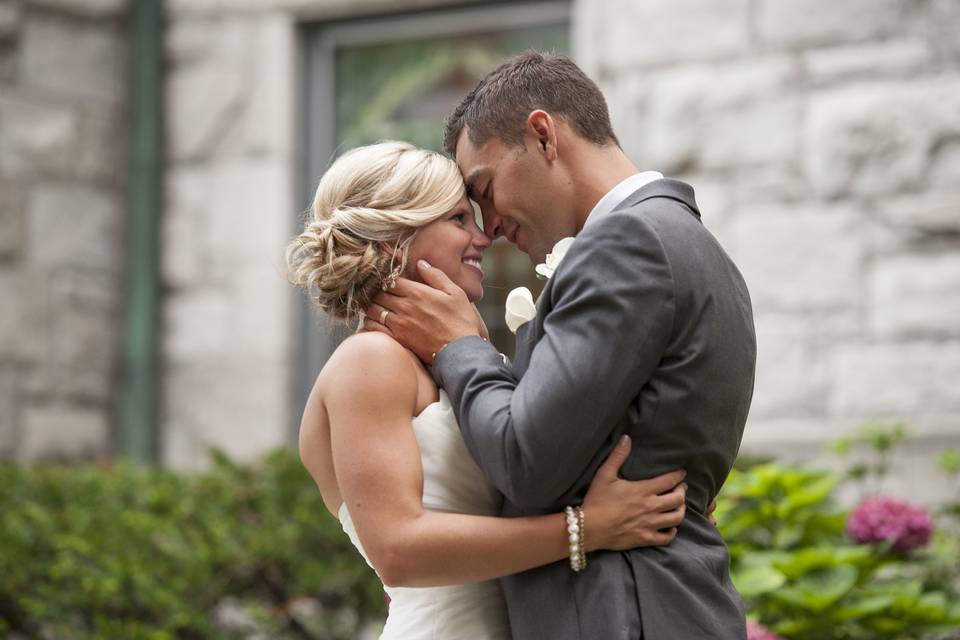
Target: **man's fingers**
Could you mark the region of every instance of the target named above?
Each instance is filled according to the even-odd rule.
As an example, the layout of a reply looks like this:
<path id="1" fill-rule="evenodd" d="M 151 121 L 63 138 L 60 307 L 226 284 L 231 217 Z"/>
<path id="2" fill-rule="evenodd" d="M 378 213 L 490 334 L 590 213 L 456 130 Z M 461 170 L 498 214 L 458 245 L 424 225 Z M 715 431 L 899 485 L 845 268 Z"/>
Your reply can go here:
<path id="1" fill-rule="evenodd" d="M 651 499 L 651 504 L 656 512 L 667 512 L 675 510 L 685 504 L 686 495 L 683 489 L 679 486 L 667 493 L 656 496 Z"/>
<path id="2" fill-rule="evenodd" d="M 395 337 L 388 327 L 385 326 L 376 321 L 369 318 L 369 317 L 364 320 L 364 329 L 368 331 L 378 331 L 386 334 L 392 337 Z"/>
<path id="3" fill-rule="evenodd" d="M 373 302 L 363 311 L 368 318 L 378 319 L 383 310 L 387 310 L 396 313 L 398 309 L 400 298 L 388 294 L 382 293 L 374 297 Z"/>
<path id="4" fill-rule="evenodd" d="M 395 313 L 376 303 L 372 303 L 365 311 L 366 317 L 373 320 L 382 325 L 386 325 L 390 314 Z"/>
<path id="5" fill-rule="evenodd" d="M 449 278 L 441 269 L 432 267 L 429 263 L 423 260 L 419 260 L 417 264 L 418 271 L 426 284 L 430 285 L 434 288 L 445 292 L 451 294 L 461 291 Z"/>
<path id="6" fill-rule="evenodd" d="M 653 493 L 658 494 L 669 492 L 682 482 L 686 475 L 685 469 L 678 469 L 644 481 L 649 487 Z"/>
<path id="7" fill-rule="evenodd" d="M 682 522 L 685 516 L 686 505 L 682 505 L 675 509 L 657 514 L 651 521 L 659 529 L 665 529 L 673 527 L 678 527 Z"/>
<path id="8" fill-rule="evenodd" d="M 631 444 L 629 436 L 623 435 L 608 457 L 597 471 L 596 475 L 606 479 L 613 480 L 617 478 L 619 470 L 627 459 L 631 448 Z"/>
<path id="9" fill-rule="evenodd" d="M 652 542 L 656 546 L 664 546 L 669 544 L 676 538 L 678 531 L 676 527 L 674 527 L 660 531 L 654 534 Z"/>

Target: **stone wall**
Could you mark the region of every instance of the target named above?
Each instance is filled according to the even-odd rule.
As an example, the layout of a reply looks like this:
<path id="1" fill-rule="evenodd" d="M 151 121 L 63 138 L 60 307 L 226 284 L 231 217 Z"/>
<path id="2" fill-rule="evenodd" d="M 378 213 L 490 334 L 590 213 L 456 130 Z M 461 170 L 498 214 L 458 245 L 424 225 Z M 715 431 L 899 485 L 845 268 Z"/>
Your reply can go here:
<path id="1" fill-rule="evenodd" d="M 960 446 L 960 176 L 960 6 L 952 0 L 574 0 L 574 55 L 607 93 L 621 142 L 637 163 L 690 181 L 697 189 L 705 220 L 741 266 L 753 292 L 761 356 L 746 450 L 822 460 L 822 444 L 868 418 L 890 416 L 908 421 L 921 436 L 903 456 L 917 470 L 900 474 L 901 487 L 933 498 L 941 488 L 933 479 L 928 453 L 945 445 Z M 170 466 L 202 467 L 211 444 L 243 459 L 290 440 L 294 408 L 290 401 L 296 344 L 293 297 L 284 280 L 282 251 L 303 202 L 297 189 L 302 149 L 299 125 L 298 26 L 305 22 L 465 3 L 448 0 L 167 0 L 166 45 L 167 154 L 162 235 L 161 457 Z M 117 345 L 122 247 L 126 27 L 122 0 L 0 0 L 0 294 L 7 303 L 0 312 L 0 456 L 87 457 L 109 452 L 109 413 Z"/>
<path id="2" fill-rule="evenodd" d="M 580 60 L 608 93 L 615 126 L 628 153 L 645 168 L 656 168 L 689 181 L 696 187 L 706 225 L 714 231 L 743 270 L 753 296 L 759 343 L 758 379 L 745 444 L 746 450 L 823 461 L 822 444 L 870 418 L 902 418 L 921 437 L 904 452 L 899 488 L 927 499 L 944 494 L 932 470 L 932 453 L 944 445 L 960 446 L 960 46 L 960 4 L 952 0 L 645 0 L 616 0 L 604 3 L 578 2 L 575 31 Z"/>
<path id="3" fill-rule="evenodd" d="M 119 328 L 124 198 L 124 176 L 127 43 L 124 0 L 0 0 L 0 308 L 0 457 L 71 459 L 105 456 L 111 449 L 111 407 Z"/>

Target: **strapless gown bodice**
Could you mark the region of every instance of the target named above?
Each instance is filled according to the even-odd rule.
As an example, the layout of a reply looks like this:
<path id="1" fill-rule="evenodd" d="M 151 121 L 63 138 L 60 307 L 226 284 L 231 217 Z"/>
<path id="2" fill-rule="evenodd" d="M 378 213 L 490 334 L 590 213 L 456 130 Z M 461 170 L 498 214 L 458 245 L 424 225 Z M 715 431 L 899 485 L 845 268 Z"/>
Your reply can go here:
<path id="1" fill-rule="evenodd" d="M 384 587 L 391 601 L 381 640 L 509 640 L 510 636 L 505 605 L 500 588 L 494 580 L 453 586 L 421 588 Z M 423 470 L 423 503 L 425 508 L 432 511 L 492 516 L 499 516 L 501 497 L 487 481 L 466 448 L 448 397 L 441 389 L 439 401 L 430 405 L 411 421 L 419 447 Z M 365 560 L 369 561 L 357 534 L 345 502 L 340 507 L 338 516 L 343 529 Z"/>

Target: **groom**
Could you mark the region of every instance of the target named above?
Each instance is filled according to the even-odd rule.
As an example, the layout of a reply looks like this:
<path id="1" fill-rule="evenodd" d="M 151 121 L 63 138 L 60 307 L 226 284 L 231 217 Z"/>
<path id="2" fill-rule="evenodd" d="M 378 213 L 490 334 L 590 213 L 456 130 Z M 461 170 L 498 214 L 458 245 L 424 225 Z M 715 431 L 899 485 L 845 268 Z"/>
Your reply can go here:
<path id="1" fill-rule="evenodd" d="M 419 264 L 425 285 L 404 280 L 376 301 L 391 312 L 384 327 L 369 319 L 366 327 L 389 332 L 423 358 L 452 400 L 468 449 L 491 481 L 505 494 L 504 516 L 550 513 L 580 502 L 594 473 L 624 433 L 635 443 L 622 472 L 629 479 L 647 478 L 680 467 L 687 469 L 687 515 L 671 545 L 589 554 L 587 569 L 574 574 L 567 563 L 557 563 L 503 579 L 514 638 L 693 640 L 698 638 L 743 639 L 746 635 L 742 603 L 730 580 L 728 549 L 704 511 L 720 489 L 736 458 L 752 395 L 756 348 L 749 293 L 740 272 L 702 223 L 691 186 L 653 172 L 640 172 L 622 151 L 610 125 L 606 102 L 596 85 L 567 58 L 528 52 L 496 68 L 465 98 L 446 123 L 445 144 L 460 166 L 469 194 L 481 207 L 485 231 L 490 237 L 505 236 L 539 264 L 563 237 L 577 236 L 544 288 L 535 316 L 518 330 L 515 362 L 506 364 L 494 347 L 480 337 L 476 314 L 462 293 L 437 269 Z"/>

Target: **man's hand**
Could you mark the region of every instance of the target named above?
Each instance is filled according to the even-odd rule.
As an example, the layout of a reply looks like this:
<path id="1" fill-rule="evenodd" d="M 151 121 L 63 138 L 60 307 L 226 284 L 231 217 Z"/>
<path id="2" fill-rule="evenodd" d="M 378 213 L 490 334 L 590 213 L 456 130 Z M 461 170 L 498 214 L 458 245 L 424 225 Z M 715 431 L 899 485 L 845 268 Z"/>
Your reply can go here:
<path id="1" fill-rule="evenodd" d="M 379 294 L 366 312 L 365 329 L 386 332 L 413 352 L 427 365 L 432 364 L 435 353 L 439 352 L 445 345 L 459 338 L 472 335 L 481 336 L 485 330 L 477 312 L 462 290 L 457 286 L 439 269 L 432 267 L 424 261 L 419 261 L 417 266 L 425 285 L 400 277 L 394 287 Z"/>

